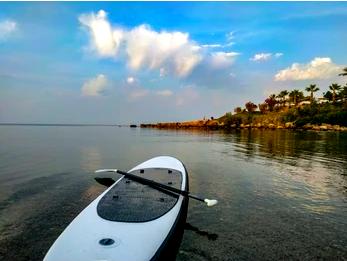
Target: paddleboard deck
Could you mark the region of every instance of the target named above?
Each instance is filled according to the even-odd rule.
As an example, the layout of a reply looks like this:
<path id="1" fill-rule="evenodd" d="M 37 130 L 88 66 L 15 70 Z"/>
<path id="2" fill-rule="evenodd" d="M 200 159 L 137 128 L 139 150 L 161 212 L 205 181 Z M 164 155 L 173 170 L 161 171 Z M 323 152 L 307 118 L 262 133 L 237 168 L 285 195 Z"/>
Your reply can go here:
<path id="1" fill-rule="evenodd" d="M 165 190 L 158 190 L 146 185 L 122 177 L 110 187 L 81 212 L 61 234 L 46 254 L 44 261 L 86 261 L 91 260 L 106 261 L 135 261 L 174 260 L 177 253 L 182 236 L 187 213 L 188 198 Z M 183 190 L 188 191 L 188 175 L 184 166 L 180 161 L 172 157 L 160 156 L 149 160 L 133 168 L 129 173 Z"/>

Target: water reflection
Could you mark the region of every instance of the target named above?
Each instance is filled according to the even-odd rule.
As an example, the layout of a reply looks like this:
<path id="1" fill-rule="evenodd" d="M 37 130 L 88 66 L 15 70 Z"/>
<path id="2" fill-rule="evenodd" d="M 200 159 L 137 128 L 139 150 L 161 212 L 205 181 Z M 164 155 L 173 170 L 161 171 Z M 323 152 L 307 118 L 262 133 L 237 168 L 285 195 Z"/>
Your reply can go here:
<path id="1" fill-rule="evenodd" d="M 81 150 L 81 164 L 80 162 L 81 169 L 82 169 L 87 172 L 93 172 L 101 166 L 101 156 L 100 152 L 97 147 L 82 147 Z"/>
<path id="2" fill-rule="evenodd" d="M 131 168 L 140 162 L 158 155 L 171 155 L 181 159 L 186 165 L 190 178 L 190 191 L 201 196 L 216 198 L 221 202 L 213 208 L 206 208 L 198 202 L 190 200 L 187 224 L 177 261 L 196 260 L 254 260 L 302 260 L 344 260 L 347 256 L 347 161 L 347 133 L 329 132 L 299 132 L 283 130 L 237 130 L 229 132 L 217 131 L 136 129 L 105 127 L 9 127 L 0 129 L 0 256 L 0 260 L 40 260 L 53 242 L 76 215 L 106 188 L 94 180 L 95 175 L 88 175 L 96 169 L 107 167 Z M 118 179 L 115 175 L 104 176 L 99 177 Z"/>
<path id="3" fill-rule="evenodd" d="M 320 161 L 329 164 L 330 161 L 343 163 L 346 171 L 347 163 L 347 133 L 331 132 L 298 132 L 283 130 L 275 130 L 271 131 L 265 130 L 238 130 L 240 131 L 224 132 L 223 135 L 223 141 L 235 144 L 236 149 L 235 150 L 241 154 L 236 154 L 245 159 L 255 157 L 264 157 L 282 161 L 291 165 L 296 165 L 298 159 L 306 159 L 311 160 L 313 156 L 316 161 Z"/>
<path id="4" fill-rule="evenodd" d="M 259 196 L 269 197 L 269 193 L 275 194 L 291 203 L 299 211 L 306 211 L 317 214 L 330 213 L 335 211 L 341 204 L 333 200 L 340 195 L 347 196 L 347 133 L 331 132 L 300 132 L 284 130 L 235 130 L 227 132 L 219 131 L 177 130 L 163 130 L 158 132 L 164 136 L 179 136 L 186 135 L 209 145 L 211 152 L 206 159 L 206 169 L 213 169 L 213 173 L 224 164 L 230 165 L 231 160 L 233 165 L 230 169 L 226 169 L 226 173 L 248 171 L 243 175 L 250 176 L 249 185 L 253 187 L 253 192 Z M 203 183 L 204 172 L 201 161 L 199 166 L 195 166 L 199 175 L 199 181 L 195 181 L 195 174 L 191 179 L 192 183 L 198 182 L 198 187 L 209 191 L 213 190 L 213 186 L 210 182 L 210 176 L 206 176 L 206 184 Z M 252 164 L 237 169 L 235 159 Z M 224 198 L 230 196 L 226 189 L 220 192 L 220 197 Z M 261 176 L 262 180 L 255 183 L 254 178 L 257 174 Z M 266 186 L 271 186 L 271 192 L 264 190 Z M 264 167 L 262 168 L 253 167 L 257 165 Z M 222 178 L 227 180 L 228 176 Z"/>
<path id="5" fill-rule="evenodd" d="M 218 234 L 207 232 L 209 231 L 204 231 L 199 229 L 199 228 L 194 226 L 189 223 L 186 223 L 184 229 L 187 230 L 193 231 L 197 234 L 203 237 L 205 237 L 209 240 L 216 241 L 218 237 Z"/>
<path id="6" fill-rule="evenodd" d="M 282 130 L 274 131 L 252 130 L 243 130 L 227 133 L 223 133 L 223 142 L 227 142 L 232 145 L 228 153 L 233 157 L 259 164 L 270 168 L 273 173 L 272 180 L 273 192 L 281 196 L 296 202 L 295 204 L 311 212 L 318 213 L 334 212 L 336 204 L 331 204 L 331 200 L 336 197 L 336 193 L 342 192 L 346 195 L 346 189 L 347 181 L 346 177 L 347 171 L 347 137 L 346 133 L 313 132 L 297 132 Z M 331 189 L 336 187 L 338 191 L 335 191 Z"/>

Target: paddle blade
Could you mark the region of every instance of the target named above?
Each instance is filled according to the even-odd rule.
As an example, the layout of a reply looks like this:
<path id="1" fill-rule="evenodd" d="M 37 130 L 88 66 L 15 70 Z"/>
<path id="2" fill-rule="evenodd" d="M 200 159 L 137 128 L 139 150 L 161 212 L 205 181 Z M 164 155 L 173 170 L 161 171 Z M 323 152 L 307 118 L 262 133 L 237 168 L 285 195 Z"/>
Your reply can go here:
<path id="1" fill-rule="evenodd" d="M 211 199 L 205 199 L 204 202 L 208 205 L 206 206 L 211 207 L 217 204 L 218 202 L 218 201 L 214 199 L 210 200 Z"/>
<path id="2" fill-rule="evenodd" d="M 95 170 L 95 173 L 110 172 L 117 172 L 117 169 L 98 169 L 100 170 Z"/>
<path id="3" fill-rule="evenodd" d="M 100 184 L 105 186 L 108 187 L 109 187 L 115 183 L 115 182 L 116 181 L 111 178 L 106 178 L 98 177 L 93 178 Z"/>

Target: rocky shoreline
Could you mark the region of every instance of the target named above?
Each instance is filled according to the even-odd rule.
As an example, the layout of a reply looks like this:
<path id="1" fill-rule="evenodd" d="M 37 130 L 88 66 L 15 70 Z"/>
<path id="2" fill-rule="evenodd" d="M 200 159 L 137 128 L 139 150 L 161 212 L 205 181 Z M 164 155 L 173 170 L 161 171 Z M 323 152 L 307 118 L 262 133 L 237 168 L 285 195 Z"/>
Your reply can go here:
<path id="1" fill-rule="evenodd" d="M 268 129 L 272 130 L 279 129 L 304 130 L 325 131 L 347 131 L 347 127 L 338 125 L 325 124 L 317 125 L 311 124 L 307 124 L 299 128 L 295 126 L 294 122 L 288 122 L 284 124 L 263 123 L 251 124 L 238 124 L 240 125 L 233 124 L 226 126 L 223 122 L 221 123 L 216 120 L 196 120 L 198 121 L 178 122 L 172 122 L 149 124 L 141 124 L 140 127 L 143 128 L 171 129 L 206 129 L 210 130 L 229 129 Z"/>

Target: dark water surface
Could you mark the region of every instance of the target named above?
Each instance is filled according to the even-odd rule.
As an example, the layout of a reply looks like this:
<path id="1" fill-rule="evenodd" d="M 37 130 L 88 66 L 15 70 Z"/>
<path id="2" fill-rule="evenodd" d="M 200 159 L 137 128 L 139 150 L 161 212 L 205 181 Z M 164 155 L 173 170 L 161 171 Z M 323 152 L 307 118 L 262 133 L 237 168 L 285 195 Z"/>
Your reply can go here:
<path id="1" fill-rule="evenodd" d="M 282 130 L 273 131 L 249 130 L 230 132 L 171 131 L 88 126 L 0 126 L 0 260 L 41 260 L 52 243 L 77 214 L 105 189 L 93 181 L 94 169 L 111 167 L 127 170 L 139 163 L 157 155 L 173 155 L 184 162 L 190 175 L 190 188 L 194 193 L 220 199 L 220 204 L 213 208 L 208 208 L 198 202 L 190 201 L 187 227 L 177 260 L 316 260 L 347 260 L 347 133 L 327 132 L 297 132 Z"/>

